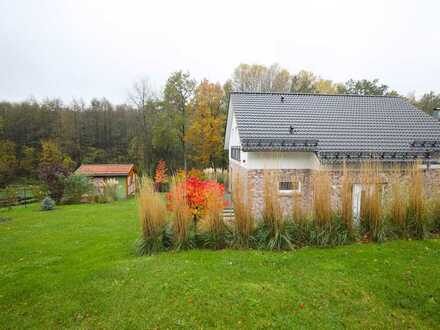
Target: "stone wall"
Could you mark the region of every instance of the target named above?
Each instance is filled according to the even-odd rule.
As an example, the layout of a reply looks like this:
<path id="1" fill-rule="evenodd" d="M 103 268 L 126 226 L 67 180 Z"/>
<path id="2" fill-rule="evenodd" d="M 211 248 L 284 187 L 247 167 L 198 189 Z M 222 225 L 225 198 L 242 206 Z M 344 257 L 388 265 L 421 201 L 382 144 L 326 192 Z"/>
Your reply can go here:
<path id="1" fill-rule="evenodd" d="M 304 169 L 300 170 L 291 169 L 287 170 L 247 170 L 237 165 L 235 166 L 231 164 L 235 173 L 239 173 L 246 188 L 248 201 L 251 203 L 253 213 L 257 218 L 261 217 L 264 200 L 264 187 L 263 180 L 266 172 L 277 177 L 296 177 L 301 183 L 301 195 L 302 207 L 307 211 L 311 211 L 313 203 L 313 176 L 315 170 Z M 331 180 L 331 198 L 333 210 L 340 208 L 342 176 L 342 169 L 328 168 Z M 423 169 L 424 176 L 425 190 L 428 198 L 434 190 L 440 188 L 440 169 Z M 280 193 L 278 190 L 274 189 L 280 200 L 281 207 L 286 216 L 292 213 L 293 193 Z M 384 189 L 385 194 L 389 193 L 392 174 L 392 169 L 380 170 L 380 176 Z M 354 184 L 361 184 L 361 174 L 359 169 L 350 169 L 350 173 L 353 179 Z M 402 182 L 407 182 L 410 174 L 407 172 L 401 175 Z"/>

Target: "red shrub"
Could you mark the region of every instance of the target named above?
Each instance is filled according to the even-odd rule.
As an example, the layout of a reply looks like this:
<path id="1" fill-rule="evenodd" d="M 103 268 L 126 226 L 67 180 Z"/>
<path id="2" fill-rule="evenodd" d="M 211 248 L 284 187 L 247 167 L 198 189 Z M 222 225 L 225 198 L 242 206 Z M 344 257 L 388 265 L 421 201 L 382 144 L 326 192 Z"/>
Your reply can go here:
<path id="1" fill-rule="evenodd" d="M 188 205 L 191 210 L 192 214 L 198 218 L 202 216 L 207 206 L 208 198 L 215 198 L 222 202 L 221 203 L 225 204 L 224 197 L 224 187 L 223 185 L 211 180 L 202 180 L 199 178 L 194 176 L 190 176 L 177 184 L 185 191 L 185 195 Z M 167 194 L 168 206 L 171 210 L 174 207 L 172 202 L 175 197 L 171 192 Z"/>

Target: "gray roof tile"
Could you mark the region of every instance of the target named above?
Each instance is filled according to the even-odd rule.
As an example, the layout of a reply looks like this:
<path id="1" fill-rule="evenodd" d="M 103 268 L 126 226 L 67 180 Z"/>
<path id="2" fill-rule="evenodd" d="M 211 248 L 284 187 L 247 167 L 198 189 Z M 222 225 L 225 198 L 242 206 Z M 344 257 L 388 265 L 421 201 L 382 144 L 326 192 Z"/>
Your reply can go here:
<path id="1" fill-rule="evenodd" d="M 440 123 L 436 119 L 417 109 L 406 100 L 399 97 L 343 95 L 264 93 L 255 93 L 235 92 L 230 94 L 230 103 L 237 121 L 241 141 L 245 149 L 245 145 L 250 142 L 261 141 L 270 141 L 319 140 L 318 145 L 315 150 L 319 153 L 334 152 L 417 152 L 427 151 L 427 147 L 410 145 L 416 140 L 427 141 L 439 141 L 438 148 L 440 150 Z M 295 130 L 290 135 L 290 124 Z M 282 95 L 285 101 L 280 101 Z M 266 146 L 265 150 L 271 149 Z"/>

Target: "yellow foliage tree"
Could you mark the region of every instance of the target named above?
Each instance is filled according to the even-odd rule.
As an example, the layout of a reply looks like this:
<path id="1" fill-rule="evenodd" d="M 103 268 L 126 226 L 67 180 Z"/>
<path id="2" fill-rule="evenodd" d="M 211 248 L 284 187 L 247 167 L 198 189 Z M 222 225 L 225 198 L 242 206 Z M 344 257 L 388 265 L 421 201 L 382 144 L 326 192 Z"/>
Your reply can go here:
<path id="1" fill-rule="evenodd" d="M 200 84 L 197 88 L 194 99 L 191 105 L 191 125 L 188 130 L 187 141 L 191 146 L 192 150 L 191 155 L 191 159 L 201 167 L 216 167 L 219 163 L 223 154 L 223 134 L 226 117 L 222 110 L 222 103 L 224 96 L 224 92 L 220 84 L 211 83 L 205 79 Z"/>

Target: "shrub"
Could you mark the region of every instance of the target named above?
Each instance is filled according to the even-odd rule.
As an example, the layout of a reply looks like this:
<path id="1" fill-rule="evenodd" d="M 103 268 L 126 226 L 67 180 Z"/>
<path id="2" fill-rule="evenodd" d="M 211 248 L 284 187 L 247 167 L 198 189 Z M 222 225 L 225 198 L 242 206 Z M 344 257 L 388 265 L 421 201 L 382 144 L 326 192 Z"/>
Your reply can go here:
<path id="1" fill-rule="evenodd" d="M 255 227 L 255 221 L 253 217 L 252 212 L 249 201 L 246 201 L 244 193 L 243 184 L 244 184 L 240 179 L 239 173 L 233 177 L 233 183 L 232 200 L 234 209 L 235 219 L 233 223 L 233 230 L 232 245 L 237 248 L 249 248 L 252 243 L 252 235 L 254 231 Z"/>
<path id="2" fill-rule="evenodd" d="M 410 168 L 409 196 L 406 225 L 409 236 L 414 238 L 421 239 L 425 238 L 426 230 L 426 212 L 424 200 L 423 181 L 423 174 L 418 161 Z"/>
<path id="3" fill-rule="evenodd" d="M 33 186 L 30 186 L 32 195 L 37 201 L 42 201 L 47 194 L 48 194 L 47 187 L 35 185 L 31 185 Z"/>
<path id="4" fill-rule="evenodd" d="M 202 216 L 207 206 L 208 197 L 210 190 L 217 196 L 224 196 L 224 186 L 212 180 L 202 180 L 197 177 L 193 176 L 183 178 L 178 176 L 174 178 L 174 185 L 177 185 L 174 190 L 172 188 L 167 195 L 167 199 L 169 200 L 169 206 L 171 205 L 174 198 L 173 194 L 176 192 L 183 194 L 196 223 Z"/>
<path id="5" fill-rule="evenodd" d="M 67 178 L 69 173 L 69 169 L 63 161 L 62 154 L 59 147 L 55 142 L 51 141 L 42 141 L 42 147 L 41 158 L 39 166 L 39 177 L 47 186 L 51 197 L 58 202 L 60 201 L 63 195 L 65 183 L 65 179 Z"/>
<path id="6" fill-rule="evenodd" d="M 55 206 L 55 202 L 51 197 L 47 196 L 48 197 L 45 197 L 41 203 L 41 210 L 44 211 L 48 211 L 53 210 Z"/>
<path id="7" fill-rule="evenodd" d="M 64 199 L 65 203 L 79 203 L 81 200 L 83 195 L 90 193 L 94 189 L 93 185 L 87 176 L 75 174 L 70 176 L 66 180 L 65 184 Z"/>
<path id="8" fill-rule="evenodd" d="M 138 198 L 138 210 L 139 218 L 142 230 L 142 236 L 138 243 L 138 254 L 143 255 L 150 255 L 155 252 L 163 250 L 165 248 L 164 243 L 164 237 L 166 229 L 166 224 L 167 212 L 165 202 L 160 194 L 155 191 L 153 183 L 149 178 L 143 178 Z"/>

